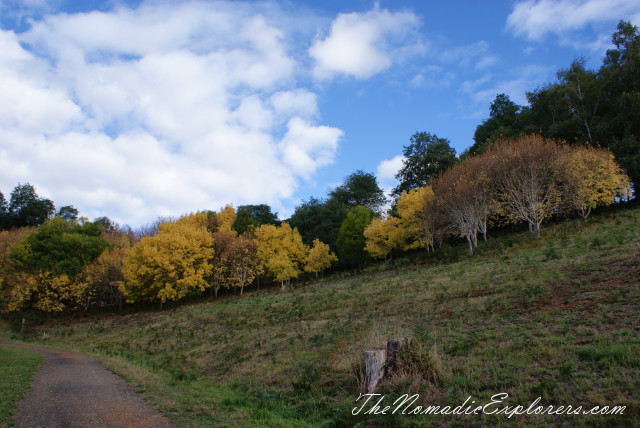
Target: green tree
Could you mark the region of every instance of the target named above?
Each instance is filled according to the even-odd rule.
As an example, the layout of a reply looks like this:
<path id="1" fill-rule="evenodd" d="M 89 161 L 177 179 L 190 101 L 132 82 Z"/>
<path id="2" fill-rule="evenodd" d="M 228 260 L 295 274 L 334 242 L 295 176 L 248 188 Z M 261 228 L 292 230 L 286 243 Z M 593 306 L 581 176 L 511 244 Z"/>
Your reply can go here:
<path id="1" fill-rule="evenodd" d="M 510 100 L 510 99 L 505 93 L 497 94 L 490 106 L 490 116 L 477 127 L 474 133 L 474 143 L 469 150 L 469 155 L 474 156 L 485 152 L 489 146 L 499 138 L 510 138 L 517 137 L 522 131 L 522 126 L 519 122 L 521 107 Z"/>
<path id="2" fill-rule="evenodd" d="M 42 224 L 55 213 L 55 208 L 52 201 L 38 196 L 34 187 L 28 183 L 17 185 L 12 192 L 10 197 L 9 212 L 11 219 L 11 227 L 38 226 Z"/>
<path id="3" fill-rule="evenodd" d="M 98 257 L 107 246 L 107 242 L 102 237 L 103 230 L 98 224 L 89 222 L 80 224 L 75 222 L 69 223 L 57 216 L 41 226 L 24 240 L 11 249 L 9 256 L 20 269 L 33 273 L 46 271 L 56 275 L 66 275 L 69 279 L 73 280 L 83 266 Z"/>
<path id="4" fill-rule="evenodd" d="M 15 269 L 25 274 L 23 281 L 14 291 L 9 309 L 16 310 L 32 304 L 34 308 L 46 311 L 61 311 L 67 309 L 74 309 L 82 303 L 78 300 L 81 293 L 74 281 L 84 266 L 90 263 L 100 255 L 107 246 L 107 242 L 102 237 L 102 228 L 94 223 L 67 222 L 58 216 L 47 222 L 10 249 L 9 254 Z"/>
<path id="5" fill-rule="evenodd" d="M 236 213 L 236 217 L 231 228 L 239 234 L 242 234 L 258 227 L 264 224 L 279 224 L 277 213 L 273 213 L 270 206 L 263 204 L 258 205 L 242 205 L 237 208 Z"/>
<path id="6" fill-rule="evenodd" d="M 312 197 L 307 201 L 296 207 L 295 211 L 289 220 L 291 226 L 298 229 L 302 237 L 303 241 L 306 245 L 311 245 L 315 239 L 328 244 L 332 251 L 336 251 L 336 242 L 339 229 L 347 214 L 348 208 L 342 203 L 336 199 L 331 198 L 323 201 Z"/>
<path id="7" fill-rule="evenodd" d="M 375 175 L 359 170 L 345 178 L 345 183 L 330 192 L 330 197 L 335 200 L 349 207 L 362 206 L 376 213 L 380 213 L 386 201 L 383 190 L 379 186 Z"/>
<path id="8" fill-rule="evenodd" d="M 57 214 L 59 216 L 64 220 L 69 222 L 78 220 L 78 215 L 79 213 L 77 209 L 70 205 L 66 206 L 61 207 Z"/>
<path id="9" fill-rule="evenodd" d="M 616 159 L 626 171 L 634 184 L 637 193 L 636 183 L 640 183 L 640 32 L 638 28 L 627 21 L 620 21 L 612 39 L 615 48 L 607 51 L 603 64 L 598 73 L 598 77 L 602 81 L 604 97 L 607 103 L 605 114 L 607 125 L 607 134 L 610 140 L 600 142 L 612 151 Z"/>
<path id="10" fill-rule="evenodd" d="M 449 139 L 439 138 L 434 134 L 424 132 L 417 132 L 410 139 L 410 144 L 404 147 L 403 152 L 404 158 L 402 167 L 396 175 L 396 179 L 398 179 L 400 184 L 393 190 L 392 194 L 397 197 L 404 191 L 408 191 L 420 187 L 425 186 L 431 179 L 436 177 L 457 163 L 456 152 L 450 145 Z"/>
<path id="11" fill-rule="evenodd" d="M 9 229 L 10 225 L 10 219 L 8 209 L 8 204 L 2 192 L 0 190 L 0 231 Z"/>
<path id="12" fill-rule="evenodd" d="M 350 209 L 339 230 L 336 244 L 338 251 L 340 261 L 347 265 L 360 267 L 369 257 L 365 249 L 366 242 L 364 232 L 371 223 L 374 217 L 372 211 L 362 206 L 356 206 Z"/>

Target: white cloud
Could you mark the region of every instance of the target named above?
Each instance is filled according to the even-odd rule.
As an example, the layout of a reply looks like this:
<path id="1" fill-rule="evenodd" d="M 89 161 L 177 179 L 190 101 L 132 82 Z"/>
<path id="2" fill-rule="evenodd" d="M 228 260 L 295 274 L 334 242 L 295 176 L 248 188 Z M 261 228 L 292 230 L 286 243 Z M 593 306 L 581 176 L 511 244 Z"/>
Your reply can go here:
<path id="1" fill-rule="evenodd" d="M 516 35 L 525 37 L 530 40 L 540 40 L 550 33 L 562 36 L 569 32 L 597 23 L 620 20 L 631 15 L 636 23 L 640 17 L 640 3 L 636 0 L 527 0 L 516 4 L 512 12 L 508 17 L 506 25 L 508 29 Z"/>
<path id="2" fill-rule="evenodd" d="M 441 60 L 446 63 L 450 63 L 454 62 L 464 67 L 472 67 L 477 70 L 482 70 L 492 66 L 498 62 L 498 58 L 490 52 L 489 44 L 484 41 L 479 41 L 472 44 L 458 47 L 445 51 L 441 54 Z"/>
<path id="3" fill-rule="evenodd" d="M 376 170 L 376 175 L 379 181 L 387 183 L 395 180 L 395 176 L 402 167 L 405 159 L 403 155 L 398 155 L 393 158 L 384 160 L 379 163 Z"/>
<path id="4" fill-rule="evenodd" d="M 389 200 L 391 200 L 391 191 L 399 184 L 395 176 L 402 167 L 405 159 L 403 155 L 398 155 L 392 158 L 383 160 L 379 163 L 376 169 L 376 176 L 380 186 Z"/>
<path id="5" fill-rule="evenodd" d="M 309 50 L 309 54 L 315 61 L 314 73 L 317 78 L 322 79 L 330 78 L 336 75 L 347 75 L 362 79 L 368 78 L 391 67 L 394 62 L 405 56 L 422 51 L 424 47 L 416 36 L 416 29 L 419 23 L 418 17 L 410 12 L 402 12 L 392 13 L 385 9 L 376 9 L 364 13 L 355 13 L 341 14 L 333 21 L 329 35 L 325 38 L 316 40 Z"/>
<path id="6" fill-rule="evenodd" d="M 512 71 L 517 77 L 510 79 L 505 79 L 495 82 L 489 88 L 483 87 L 492 82 L 492 74 L 486 74 L 474 81 L 466 81 L 461 84 L 461 92 L 469 94 L 473 102 L 477 105 L 489 106 L 497 94 L 504 93 L 508 95 L 511 100 L 517 104 L 526 105 L 528 102 L 526 98 L 526 92 L 534 89 L 553 75 L 553 70 L 548 67 L 533 65 L 524 67 L 520 67 Z"/>
<path id="7" fill-rule="evenodd" d="M 288 126 L 288 131 L 283 139 L 281 144 L 284 155 L 284 162 L 298 175 L 305 178 L 309 178 L 315 171 L 319 167 L 332 163 L 337 147 L 337 143 L 343 132 L 338 129 L 325 126 L 313 126 L 299 118 L 295 117 L 290 120 Z"/>
<path id="8" fill-rule="evenodd" d="M 216 209 L 227 203 L 267 203 L 282 211 L 282 201 L 292 197 L 300 181 L 311 179 L 316 170 L 333 162 L 342 130 L 318 124 L 317 95 L 296 85 L 300 69 L 291 51 L 296 16 L 289 17 L 290 27 L 272 3 L 178 3 L 147 3 L 136 9 L 121 7 L 109 12 L 49 15 L 33 22 L 29 32 L 0 31 L 0 177 L 0 187 L 7 193 L 18 182 L 30 182 L 59 205 L 73 204 L 86 216 L 108 215 L 118 221 L 138 225 L 160 215 L 175 215 L 201 209 Z"/>

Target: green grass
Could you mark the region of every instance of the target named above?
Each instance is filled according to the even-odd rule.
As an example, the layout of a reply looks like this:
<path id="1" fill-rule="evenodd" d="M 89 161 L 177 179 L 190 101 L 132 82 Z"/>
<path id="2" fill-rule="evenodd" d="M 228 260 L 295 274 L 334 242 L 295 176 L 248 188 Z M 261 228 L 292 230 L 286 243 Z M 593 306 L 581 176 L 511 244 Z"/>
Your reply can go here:
<path id="1" fill-rule="evenodd" d="M 375 264 L 356 275 L 342 272 L 324 280 L 294 285 L 284 292 L 272 288 L 161 311 L 52 321 L 40 328 L 33 328 L 24 339 L 37 340 L 46 328 L 50 344 L 92 353 L 130 381 L 178 426 L 263 426 L 267 427 L 370 426 L 545 426 L 552 424 L 575 426 L 638 426 L 640 422 L 640 211 L 637 207 L 596 213 L 586 224 L 578 219 L 545 226 L 542 238 L 534 239 L 528 233 L 496 234 L 471 257 L 466 256 L 466 245 L 449 245 L 433 257 L 416 253 L 388 264 Z M 509 393 L 508 405 L 527 405 L 540 396 L 543 404 L 582 406 L 626 405 L 624 416 L 456 416 L 351 416 L 359 390 L 358 370 L 365 350 L 380 348 L 391 337 L 413 337 L 435 377 L 427 379 L 411 373 L 384 383 L 379 391 L 393 397 L 405 392 L 419 392 L 421 404 L 460 405 L 468 397 L 485 404 L 494 393 Z"/>
<path id="2" fill-rule="evenodd" d="M 0 427 L 14 425 L 13 417 L 16 405 L 30 389 L 30 383 L 34 373 L 44 360 L 44 356 L 38 352 L 28 349 L 0 346 Z"/>

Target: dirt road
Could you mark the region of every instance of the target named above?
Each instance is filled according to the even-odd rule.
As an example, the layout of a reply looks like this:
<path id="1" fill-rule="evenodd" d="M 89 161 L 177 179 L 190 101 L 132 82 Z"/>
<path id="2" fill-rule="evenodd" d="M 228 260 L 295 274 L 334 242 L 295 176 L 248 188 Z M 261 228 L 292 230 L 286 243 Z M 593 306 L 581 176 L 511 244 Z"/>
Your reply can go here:
<path id="1" fill-rule="evenodd" d="M 79 353 L 50 348 L 25 345 L 8 345 L 33 349 L 44 354 L 46 358 L 44 366 L 36 373 L 32 385 L 33 389 L 19 402 L 16 412 L 16 424 L 18 428 L 55 427 L 155 427 L 162 428 L 171 426 L 166 418 L 145 401 L 121 378 L 105 369 L 102 365 L 92 358 Z"/>

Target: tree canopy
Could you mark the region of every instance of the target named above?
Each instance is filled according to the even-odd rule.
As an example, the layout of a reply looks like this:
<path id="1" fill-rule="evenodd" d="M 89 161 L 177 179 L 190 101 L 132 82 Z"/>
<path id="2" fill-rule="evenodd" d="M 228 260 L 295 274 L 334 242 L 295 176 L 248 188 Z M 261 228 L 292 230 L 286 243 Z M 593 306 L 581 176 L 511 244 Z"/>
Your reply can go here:
<path id="1" fill-rule="evenodd" d="M 398 197 L 404 191 L 408 191 L 426 185 L 431 179 L 436 177 L 457 163 L 456 152 L 450 145 L 449 139 L 440 138 L 436 135 L 425 132 L 416 132 L 410 139 L 410 144 L 404 147 L 403 152 L 404 158 L 402 167 L 395 177 L 399 180 L 399 184 L 392 192 L 394 196 Z"/>
<path id="2" fill-rule="evenodd" d="M 55 207 L 52 201 L 38 196 L 34 186 L 28 183 L 24 184 L 18 184 L 11 193 L 8 206 L 3 194 L 0 198 L 0 230 L 7 230 L 14 227 L 34 226 L 38 226 L 42 224 L 55 213 Z"/>
<path id="3" fill-rule="evenodd" d="M 380 213 L 386 201 L 383 190 L 378 186 L 376 175 L 359 170 L 347 176 L 344 183 L 330 192 L 330 197 L 348 207 L 362 206 L 370 210 L 375 213 Z"/>

